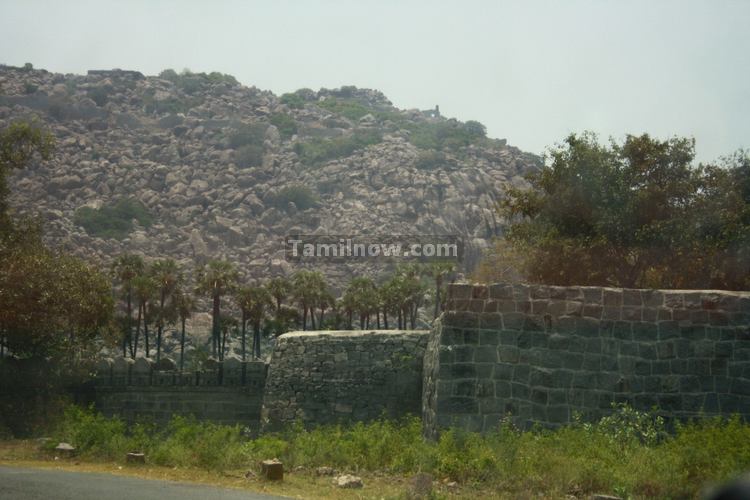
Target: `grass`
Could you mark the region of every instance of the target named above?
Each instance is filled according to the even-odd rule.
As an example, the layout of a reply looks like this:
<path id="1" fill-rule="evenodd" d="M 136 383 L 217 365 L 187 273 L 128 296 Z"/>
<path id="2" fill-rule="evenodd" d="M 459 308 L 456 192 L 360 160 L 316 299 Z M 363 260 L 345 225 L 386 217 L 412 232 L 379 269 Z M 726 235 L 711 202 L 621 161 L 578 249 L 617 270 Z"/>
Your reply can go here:
<path id="1" fill-rule="evenodd" d="M 613 415 L 593 424 L 578 422 L 556 430 L 517 431 L 508 421 L 484 436 L 455 429 L 444 431 L 436 442 L 423 439 L 419 418 L 307 429 L 297 424 L 280 433 L 249 437 L 246 430 L 175 417 L 165 430 L 141 422 L 128 429 L 119 419 L 108 419 L 90 410 L 70 406 L 44 452 L 32 452 L 32 446 L 0 446 L 0 461 L 20 461 L 49 456 L 52 447 L 62 440 L 77 446 L 79 463 L 122 464 L 126 451 L 146 452 L 148 464 L 144 469 L 156 472 L 194 470 L 196 477 L 215 478 L 220 485 L 228 478 L 241 477 L 244 470 L 254 469 L 260 460 L 277 457 L 284 462 L 286 471 L 295 471 L 287 487 L 298 488 L 304 498 L 331 497 L 330 478 L 316 478 L 314 468 L 325 466 L 362 475 L 372 497 L 409 498 L 409 477 L 419 473 L 428 473 L 441 485 L 455 481 L 459 490 L 437 486 L 435 496 L 518 498 L 530 496 L 548 498 L 606 493 L 632 498 L 680 498 L 697 496 L 707 484 L 731 479 L 750 467 L 750 426 L 739 418 L 705 418 L 677 426 L 673 433 L 666 433 L 663 421 L 651 414 L 638 412 L 627 407 L 617 407 Z"/>

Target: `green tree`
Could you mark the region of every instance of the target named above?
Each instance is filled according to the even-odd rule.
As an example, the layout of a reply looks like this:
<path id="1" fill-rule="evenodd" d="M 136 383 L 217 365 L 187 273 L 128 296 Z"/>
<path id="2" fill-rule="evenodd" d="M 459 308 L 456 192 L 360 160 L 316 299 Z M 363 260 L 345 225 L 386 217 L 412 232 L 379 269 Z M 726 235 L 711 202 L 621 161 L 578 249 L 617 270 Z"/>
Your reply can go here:
<path id="1" fill-rule="evenodd" d="M 208 296 L 212 301 L 212 355 L 217 356 L 219 352 L 221 339 L 220 317 L 221 317 L 221 298 L 234 290 L 238 279 L 238 272 L 233 264 L 227 261 L 219 260 L 212 260 L 197 270 L 197 282 L 196 293 Z"/>
<path id="2" fill-rule="evenodd" d="M 352 311 L 358 313 L 360 329 L 370 328 L 370 316 L 373 312 L 377 312 L 379 300 L 377 288 L 373 280 L 367 277 L 355 277 L 350 282 L 345 291 L 344 295 L 346 304 L 351 305 Z"/>
<path id="3" fill-rule="evenodd" d="M 157 364 L 160 360 L 163 332 L 165 325 L 172 324 L 177 320 L 177 311 L 175 307 L 176 303 L 172 299 L 183 279 L 182 274 L 176 262 L 171 259 L 163 259 L 153 263 L 150 269 L 150 273 L 158 288 L 159 305 L 156 314 L 157 335 L 156 344 L 157 353 L 156 358 Z"/>
<path id="4" fill-rule="evenodd" d="M 296 300 L 302 310 L 302 329 L 307 331 L 307 325 L 308 311 L 312 330 L 316 329 L 315 316 L 314 309 L 322 292 L 326 287 L 325 279 L 320 271 L 312 271 L 303 269 L 296 272 L 292 278 L 292 293 Z"/>
<path id="5" fill-rule="evenodd" d="M 54 137 L 35 122 L 21 121 L 15 121 L 0 132 L 0 230 L 8 230 L 10 226 L 10 217 L 8 211 L 7 197 L 9 192 L 8 183 L 8 177 L 13 170 L 24 168 L 37 157 L 43 160 L 50 159 L 55 144 Z"/>
<path id="6" fill-rule="evenodd" d="M 174 296 L 175 307 L 181 323 L 180 346 L 180 353 L 179 368 L 182 373 L 184 366 L 184 357 L 186 330 L 186 322 L 192 315 L 196 308 L 196 303 L 195 298 L 182 287 L 178 287 L 175 291 Z"/>
<path id="7" fill-rule="evenodd" d="M 275 277 L 267 282 L 266 287 L 269 292 L 275 301 L 275 307 L 277 318 L 283 303 L 290 295 L 292 291 L 292 284 L 286 277 Z"/>
<path id="8" fill-rule="evenodd" d="M 435 290 L 434 299 L 435 301 L 433 318 L 435 319 L 439 315 L 442 305 L 441 295 L 443 288 L 443 281 L 446 275 L 447 275 L 455 270 L 455 264 L 451 262 L 433 262 L 426 265 L 426 273 L 435 281 Z"/>
<path id="9" fill-rule="evenodd" d="M 145 266 L 143 260 L 140 256 L 129 254 L 122 254 L 116 258 L 111 267 L 114 278 L 121 285 L 121 292 L 125 301 L 125 314 L 124 329 L 122 343 L 123 357 L 127 357 L 127 350 L 129 346 L 133 357 L 135 356 L 133 349 L 132 323 L 133 285 L 133 279 L 142 273 Z"/>
<path id="10" fill-rule="evenodd" d="M 134 360 L 138 350 L 138 345 L 140 337 L 140 328 L 142 322 L 143 328 L 145 356 L 150 358 L 150 340 L 148 327 L 151 323 L 153 314 L 153 300 L 157 297 L 158 284 L 148 272 L 148 270 L 144 270 L 144 272 L 132 279 L 133 296 L 137 303 L 138 309 L 136 324 L 136 332 L 131 347 L 131 355 Z"/>
<path id="11" fill-rule="evenodd" d="M 241 311 L 242 316 L 241 321 L 241 332 L 242 360 L 245 361 L 246 357 L 246 325 L 249 320 L 253 328 L 253 343 L 252 350 L 254 358 L 259 359 L 261 355 L 260 348 L 260 340 L 261 324 L 265 316 L 267 310 L 271 308 L 273 302 L 271 294 L 265 287 L 253 286 L 244 286 L 237 289 L 235 295 L 235 299 Z"/>
<path id="12" fill-rule="evenodd" d="M 694 141 L 678 137 L 662 141 L 646 135 L 627 136 L 622 144 L 601 145 L 594 134 L 570 135 L 563 144 L 551 150 L 548 161 L 541 171 L 529 177 L 531 189 L 511 189 L 502 205 L 502 214 L 511 222 L 507 237 L 519 254 L 524 256 L 523 271 L 529 281 L 563 285 L 570 284 L 656 288 L 742 288 L 748 281 L 749 266 L 745 251 L 748 225 L 742 214 L 747 213 L 747 201 L 742 199 L 741 186 L 735 180 L 743 171 L 742 152 L 732 164 L 721 166 L 693 165 Z"/>

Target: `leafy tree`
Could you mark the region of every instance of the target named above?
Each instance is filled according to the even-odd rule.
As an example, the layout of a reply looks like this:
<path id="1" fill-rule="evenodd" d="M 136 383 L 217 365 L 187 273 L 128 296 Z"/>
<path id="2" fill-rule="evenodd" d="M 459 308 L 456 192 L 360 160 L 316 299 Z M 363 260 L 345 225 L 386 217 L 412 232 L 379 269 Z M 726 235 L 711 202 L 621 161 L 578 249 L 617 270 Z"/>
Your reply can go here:
<path id="1" fill-rule="evenodd" d="M 95 269 L 74 257 L 47 250 L 38 239 L 35 243 L 8 246 L 0 244 L 0 319 L 3 346 L 19 357 L 50 357 L 67 360 L 68 365 L 73 366 L 90 358 L 96 346 L 93 341 L 97 338 L 109 338 L 109 330 L 113 314 L 113 305 L 109 280 Z"/>
<path id="2" fill-rule="evenodd" d="M 54 137 L 35 122 L 21 121 L 15 121 L 0 132 L 0 230 L 8 230 L 10 223 L 7 200 L 8 190 L 8 177 L 13 170 L 25 168 L 36 158 L 44 160 L 50 159 L 55 144 Z"/>
<path id="3" fill-rule="evenodd" d="M 234 290 L 238 279 L 238 273 L 234 265 L 228 261 L 218 260 L 212 260 L 197 270 L 197 282 L 196 293 L 208 296 L 212 301 L 212 355 L 217 356 L 219 352 L 221 337 L 220 319 L 221 309 L 221 298 Z"/>
<path id="4" fill-rule="evenodd" d="M 747 201 L 742 195 L 743 159 L 748 156 L 742 152 L 724 166 L 693 165 L 694 141 L 682 137 L 661 141 L 647 135 L 627 137 L 622 144 L 601 145 L 594 134 L 570 135 L 562 145 L 552 150 L 548 162 L 540 172 L 529 177 L 531 189 L 511 189 L 502 205 L 502 213 L 511 222 L 507 237 L 519 255 L 524 255 L 523 272 L 530 281 L 564 285 L 572 284 L 656 288 L 742 288 L 750 285 L 750 261 L 746 251 L 748 239 Z"/>

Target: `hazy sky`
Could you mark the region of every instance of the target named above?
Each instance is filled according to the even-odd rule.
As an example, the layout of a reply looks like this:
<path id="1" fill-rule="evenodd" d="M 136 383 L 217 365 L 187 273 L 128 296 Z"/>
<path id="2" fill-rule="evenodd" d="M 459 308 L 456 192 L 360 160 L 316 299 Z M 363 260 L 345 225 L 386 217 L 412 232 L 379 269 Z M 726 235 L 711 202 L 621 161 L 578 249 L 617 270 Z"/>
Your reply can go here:
<path id="1" fill-rule="evenodd" d="M 742 147 L 750 148 L 750 1 L 599 1 L 587 0 L 549 1 L 279 1 L 0 1 L 0 62 L 15 65 L 31 62 L 37 67 L 59 72 L 84 73 L 87 69 L 124 68 L 155 75 L 165 68 L 228 72 L 244 83 L 281 93 L 303 87 L 314 88 L 350 85 L 380 89 L 399 107 L 424 109 L 439 104 L 443 115 L 482 121 L 492 137 L 503 137 L 524 150 L 540 153 L 573 131 L 592 130 L 604 137 L 646 132 L 664 138 L 675 135 L 696 137 L 698 160 L 709 161 Z"/>

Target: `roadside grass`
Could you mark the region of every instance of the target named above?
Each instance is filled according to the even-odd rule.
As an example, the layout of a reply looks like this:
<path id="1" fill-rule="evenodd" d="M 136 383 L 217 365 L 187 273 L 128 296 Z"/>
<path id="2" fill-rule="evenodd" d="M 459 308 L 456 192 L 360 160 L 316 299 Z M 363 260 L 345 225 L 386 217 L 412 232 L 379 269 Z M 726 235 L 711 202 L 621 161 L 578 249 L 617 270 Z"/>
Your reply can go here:
<path id="1" fill-rule="evenodd" d="M 423 439 L 420 419 L 412 418 L 306 429 L 296 424 L 282 432 L 252 437 L 241 427 L 221 426 L 176 416 L 163 430 L 144 422 L 128 428 L 121 420 L 106 418 L 92 410 L 70 406 L 46 445 L 0 446 L 0 461 L 33 460 L 52 456 L 54 446 L 62 440 L 76 446 L 78 463 L 99 463 L 108 468 L 124 463 L 125 453 L 139 450 L 147 455 L 147 466 L 123 467 L 123 471 L 146 470 L 172 477 L 175 471 L 195 471 L 186 477 L 245 487 L 262 486 L 266 491 L 306 498 L 332 498 L 340 493 L 331 485 L 331 477 L 316 477 L 315 468 L 323 466 L 364 476 L 366 487 L 357 494 L 366 498 L 411 498 L 410 476 L 424 472 L 437 479 L 433 497 L 557 498 L 569 495 L 580 498 L 598 492 L 628 498 L 681 498 L 698 496 L 707 485 L 731 479 L 750 469 L 750 426 L 738 416 L 703 418 L 675 426 L 673 432 L 666 432 L 664 422 L 653 413 L 639 412 L 626 406 L 617 406 L 611 415 L 591 424 L 578 421 L 556 430 L 518 431 L 508 420 L 501 423 L 495 431 L 482 435 L 453 429 L 442 432 L 437 442 Z M 277 457 L 291 473 L 283 486 L 243 477 L 248 470 L 255 471 L 260 460 Z M 448 489 L 448 482 L 458 483 Z"/>

